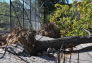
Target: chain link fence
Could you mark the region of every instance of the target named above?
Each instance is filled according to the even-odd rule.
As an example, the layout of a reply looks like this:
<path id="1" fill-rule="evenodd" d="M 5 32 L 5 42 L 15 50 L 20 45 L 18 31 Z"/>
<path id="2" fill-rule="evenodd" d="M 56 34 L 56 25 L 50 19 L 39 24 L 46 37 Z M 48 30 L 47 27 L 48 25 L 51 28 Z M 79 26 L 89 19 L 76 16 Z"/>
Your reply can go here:
<path id="1" fill-rule="evenodd" d="M 40 0 L 0 0 L 0 32 L 7 31 L 9 31 L 15 27 L 21 27 L 30 29 L 39 30 L 41 26 L 41 22 L 43 19 L 43 10 L 41 5 L 40 3 L 40 6 L 38 1 Z"/>

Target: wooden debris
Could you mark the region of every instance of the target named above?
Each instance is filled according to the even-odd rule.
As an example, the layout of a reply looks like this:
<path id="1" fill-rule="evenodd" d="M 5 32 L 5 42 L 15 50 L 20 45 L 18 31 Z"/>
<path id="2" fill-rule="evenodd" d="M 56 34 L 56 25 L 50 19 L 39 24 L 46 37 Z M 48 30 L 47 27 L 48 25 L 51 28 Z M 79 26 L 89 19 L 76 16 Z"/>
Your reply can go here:
<path id="1" fill-rule="evenodd" d="M 0 36 L 0 46 L 2 46 L 6 44 L 6 39 L 7 35 L 3 34 L 1 35 Z"/>
<path id="2" fill-rule="evenodd" d="M 60 30 L 55 24 L 56 23 L 50 22 L 52 23 L 45 24 L 41 27 L 43 28 L 39 31 L 39 35 L 40 34 L 43 36 L 45 36 L 53 38 L 60 38 L 61 37 Z"/>

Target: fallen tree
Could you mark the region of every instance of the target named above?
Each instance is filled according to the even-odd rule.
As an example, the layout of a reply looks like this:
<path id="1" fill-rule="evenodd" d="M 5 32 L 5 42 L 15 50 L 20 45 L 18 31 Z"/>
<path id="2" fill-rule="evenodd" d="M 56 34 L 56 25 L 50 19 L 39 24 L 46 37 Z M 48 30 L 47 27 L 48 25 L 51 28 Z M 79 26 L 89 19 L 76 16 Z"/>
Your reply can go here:
<path id="1" fill-rule="evenodd" d="M 6 39 L 2 39 L 7 42 L 4 42 L 8 44 L 8 45 L 16 43 L 14 44 L 19 43 L 21 43 L 23 46 L 25 50 L 26 51 L 30 53 L 31 54 L 35 54 L 39 52 L 45 51 L 49 48 L 51 48 L 60 49 L 62 45 L 62 48 L 66 49 L 67 48 L 71 48 L 81 44 L 90 43 L 92 43 L 92 36 L 76 36 L 66 37 L 54 39 L 55 38 L 47 38 L 50 40 L 44 40 L 36 39 L 35 35 L 36 37 L 36 35 L 35 31 L 31 31 L 26 29 L 16 29 L 14 30 L 8 34 L 7 35 L 6 37 L 8 38 L 3 37 L 1 37 Z M 46 36 L 42 36 L 43 38 Z"/>
<path id="2" fill-rule="evenodd" d="M 40 49 L 42 47 L 44 49 L 48 47 L 49 47 L 53 48 L 58 49 L 62 46 L 64 47 L 62 48 L 69 48 L 74 47 L 78 45 L 88 43 L 92 43 L 92 36 L 88 37 L 90 36 L 72 36 L 70 37 L 65 37 L 51 40 L 49 40 L 45 41 L 47 40 L 43 41 L 45 40 L 41 41 L 37 40 L 38 43 L 37 46 L 39 43 L 40 47 L 39 45 Z"/>

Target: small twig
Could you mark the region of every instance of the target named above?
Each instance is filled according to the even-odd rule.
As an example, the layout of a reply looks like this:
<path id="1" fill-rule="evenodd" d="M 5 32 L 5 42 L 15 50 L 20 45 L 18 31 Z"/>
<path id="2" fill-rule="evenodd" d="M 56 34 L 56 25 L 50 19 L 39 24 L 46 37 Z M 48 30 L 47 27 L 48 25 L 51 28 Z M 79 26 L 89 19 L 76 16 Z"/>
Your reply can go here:
<path id="1" fill-rule="evenodd" d="M 71 47 L 70 56 L 69 63 L 71 63 L 71 58 L 72 60 L 71 56 L 72 58 L 72 49 Z"/>
<path id="2" fill-rule="evenodd" d="M 78 51 L 78 62 L 76 63 L 80 63 L 79 60 L 79 49 Z"/>
<path id="3" fill-rule="evenodd" d="M 7 50 L 8 42 L 7 42 L 5 47 L 3 48 L 5 48 L 5 52 L 3 54 L 1 58 L 0 56 L 0 59 L 4 58 L 5 55 Z"/>
<path id="4" fill-rule="evenodd" d="M 22 58 L 15 52 L 14 53 L 10 51 L 7 49 L 8 52 L 16 56 L 22 60 L 27 63 L 30 63 L 26 60 L 25 60 Z"/>
<path id="5" fill-rule="evenodd" d="M 60 49 L 59 48 L 58 55 L 58 59 L 57 63 L 60 63 L 62 56 L 63 58 L 63 52 L 64 54 L 63 50 L 64 52 L 63 45 L 64 47 L 64 42 L 63 42 Z"/>
<path id="6" fill-rule="evenodd" d="M 84 31 L 88 33 L 89 37 L 91 36 L 91 32 L 83 28 Z"/>
<path id="7" fill-rule="evenodd" d="M 65 56 L 65 52 L 64 55 L 63 63 L 65 63 L 66 59 Z"/>
<path id="8" fill-rule="evenodd" d="M 22 60 L 27 63 L 30 63 L 26 60 L 25 60 L 19 56 L 18 55 L 15 51 L 14 53 L 10 51 L 9 52 L 7 45 L 8 47 L 8 43 L 7 42 L 6 46 L 5 46 L 1 48 L 5 48 L 5 52 L 3 54 L 1 58 L 0 56 L 0 59 L 4 58 L 4 57 L 6 53 L 7 52 L 8 52 L 16 56 Z"/>

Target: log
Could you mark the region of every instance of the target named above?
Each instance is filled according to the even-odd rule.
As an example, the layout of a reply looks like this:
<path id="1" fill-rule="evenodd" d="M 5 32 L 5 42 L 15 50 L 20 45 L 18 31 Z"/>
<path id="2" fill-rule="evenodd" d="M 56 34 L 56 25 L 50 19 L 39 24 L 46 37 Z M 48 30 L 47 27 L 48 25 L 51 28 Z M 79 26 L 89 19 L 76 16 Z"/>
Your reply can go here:
<path id="1" fill-rule="evenodd" d="M 47 48 L 51 48 L 60 49 L 63 44 L 63 48 L 67 49 L 65 48 L 71 48 L 81 44 L 90 43 L 92 43 L 92 36 L 88 37 L 90 36 L 69 36 L 71 37 L 66 37 L 55 39 L 51 39 L 50 37 L 50 40 L 36 40 L 36 43 L 35 43 L 37 50 L 39 50 L 43 51 L 47 49 Z"/>
<path id="2" fill-rule="evenodd" d="M 36 38 L 35 43 L 32 45 L 30 42 L 32 41 L 30 40 L 31 41 L 27 44 L 27 43 L 25 38 L 23 38 L 21 42 L 23 43 L 21 44 L 26 46 L 24 46 L 25 50 L 26 50 L 33 55 L 33 53 L 36 54 L 38 52 L 46 51 L 49 47 L 50 48 L 60 49 L 63 43 L 63 48 L 68 49 L 66 48 L 71 48 L 81 44 L 90 43 L 92 43 L 92 36 L 88 37 L 90 36 L 74 36 L 59 38 L 55 39 L 53 38 L 42 36 L 39 35 L 38 38 L 39 36 L 38 40 L 36 37 L 35 40 Z M 14 40 L 13 38 L 11 41 Z M 33 45 L 35 46 L 33 47 L 32 48 Z M 41 37 L 42 37 L 42 38 L 41 39 Z M 16 40 L 16 39 L 15 38 L 15 40 Z M 18 39 L 17 38 L 17 40 L 18 40 Z M 32 38 L 32 40 L 33 40 L 33 39 Z M 39 41 L 39 39 L 40 39 L 40 40 Z M 28 46 L 29 46 L 29 47 L 28 48 Z"/>
<path id="3" fill-rule="evenodd" d="M 31 31 L 26 29 L 22 29 L 18 28 L 20 29 L 16 29 L 11 32 L 4 37 L 0 37 L 5 40 L 2 41 L 7 41 L 5 42 L 9 44 L 7 45 L 14 44 L 15 44 L 19 42 L 23 45 L 24 49 L 31 54 L 35 54 L 39 52 L 45 51 L 49 48 L 53 48 L 58 50 L 59 49 L 61 48 L 62 45 L 62 48 L 67 49 L 67 48 L 71 48 L 81 44 L 90 43 L 92 43 L 92 36 L 72 36 L 59 38 L 55 39 L 56 38 L 51 38 L 43 36 L 39 36 L 41 35 L 38 36 L 40 38 L 36 39 L 38 38 L 34 37 L 38 35 L 35 35 L 36 34 L 35 31 Z M 45 40 L 42 40 L 43 37 Z M 46 39 L 47 38 L 49 39 Z"/>

